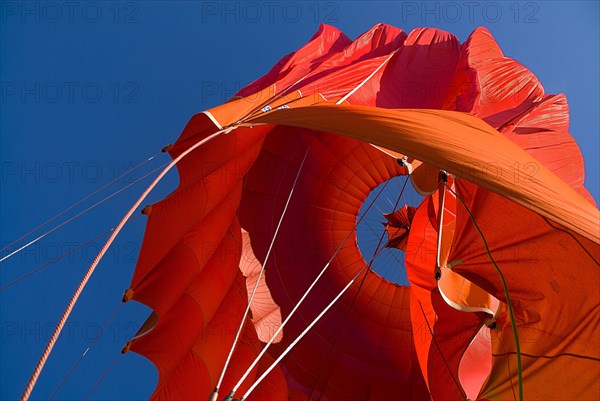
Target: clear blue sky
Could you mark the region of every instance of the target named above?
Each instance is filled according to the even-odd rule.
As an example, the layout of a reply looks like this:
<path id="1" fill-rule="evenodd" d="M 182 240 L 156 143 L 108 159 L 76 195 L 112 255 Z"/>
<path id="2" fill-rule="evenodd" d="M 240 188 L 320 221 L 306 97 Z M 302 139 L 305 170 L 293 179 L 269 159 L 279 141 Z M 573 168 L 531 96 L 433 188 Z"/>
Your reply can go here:
<path id="1" fill-rule="evenodd" d="M 506 54 L 520 61 L 537 75 L 548 93 L 566 93 L 571 109 L 571 132 L 582 148 L 586 163 L 588 188 L 599 201 L 599 19 L 598 1 L 476 2 L 471 8 L 463 2 L 273 2 L 232 3 L 191 1 L 73 2 L 2 1 L 0 10 L 1 136 L 1 242 L 5 245 L 175 139 L 191 115 L 222 102 L 247 83 L 265 73 L 281 56 L 296 49 L 309 39 L 322 21 L 337 26 L 352 39 L 380 21 L 408 30 L 425 25 L 452 31 L 463 42 L 474 28 L 482 24 L 492 32 Z M 0 293 L 1 330 L 0 399 L 18 399 L 52 329 L 82 275 L 102 242 L 98 240 L 66 259 Z M 117 305 L 130 280 L 143 231 L 143 217 L 130 224 L 98 269 L 74 311 L 67 332 L 61 338 L 38 383 L 33 399 L 47 399 Z M 143 187 L 138 184 L 69 226 L 43 239 L 35 247 L 0 264 L 0 287 L 113 226 Z M 144 306 L 132 303 L 125 305 L 61 391 L 56 399 L 83 399 L 149 312 Z M 157 379 L 154 367 L 143 357 L 130 353 L 121 358 L 90 399 L 131 400 L 145 399 L 151 394 Z M 178 181 L 172 176 L 151 197 L 154 202 L 172 190 Z"/>

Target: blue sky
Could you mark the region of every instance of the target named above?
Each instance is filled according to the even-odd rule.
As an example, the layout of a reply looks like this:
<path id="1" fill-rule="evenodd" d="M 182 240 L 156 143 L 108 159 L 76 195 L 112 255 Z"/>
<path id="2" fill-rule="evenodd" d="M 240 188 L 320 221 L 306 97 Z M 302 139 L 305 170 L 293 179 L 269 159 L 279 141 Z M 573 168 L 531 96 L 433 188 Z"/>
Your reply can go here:
<path id="1" fill-rule="evenodd" d="M 596 200 L 600 200 L 599 169 L 599 10 L 597 1 L 469 2 L 222 2 L 180 1 L 70 2 L 4 1 L 0 2 L 1 89 L 0 110 L 1 212 L 0 242 L 5 245 L 175 140 L 191 115 L 222 102 L 247 83 L 262 75 L 283 55 L 306 43 L 322 21 L 336 26 L 353 39 L 380 21 L 408 30 L 425 25 L 452 31 L 463 42 L 474 28 L 482 24 L 491 31 L 507 56 L 515 58 L 535 73 L 549 93 L 566 93 L 571 108 L 571 132 L 581 147 L 586 162 L 587 186 Z M 99 239 L 35 275 L 0 292 L 1 331 L 0 400 L 18 399 L 54 325 L 81 277 L 102 243 Z M 128 287 L 143 232 L 144 217 L 132 222 L 102 262 L 73 313 L 65 335 L 61 337 L 33 393 L 33 399 L 47 399 L 120 302 L 123 291 Z M 0 287 L 115 225 L 145 185 L 141 182 L 106 202 L 82 218 L 52 234 L 20 254 L 0 263 Z M 55 399 L 83 399 L 146 317 L 149 310 L 138 303 L 125 304 Z M 157 379 L 154 367 L 143 358 L 131 352 L 121 358 L 89 399 L 132 400 L 145 399 L 151 394 Z M 152 203 L 173 190 L 178 180 L 172 174 L 151 196 Z M 127 179 L 130 183 L 169 159 L 163 154 Z"/>

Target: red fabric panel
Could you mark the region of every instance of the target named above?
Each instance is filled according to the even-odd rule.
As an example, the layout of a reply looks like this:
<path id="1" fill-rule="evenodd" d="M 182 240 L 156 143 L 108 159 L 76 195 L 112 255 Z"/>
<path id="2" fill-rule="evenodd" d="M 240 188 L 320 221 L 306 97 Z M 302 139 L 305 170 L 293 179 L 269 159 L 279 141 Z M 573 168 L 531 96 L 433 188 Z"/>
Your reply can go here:
<path id="1" fill-rule="evenodd" d="M 384 216 L 388 221 L 386 228 L 388 238 L 386 247 L 394 247 L 404 251 L 406 250 L 406 245 L 411 224 L 416 208 L 414 207 L 406 205 L 392 213 L 384 214 Z"/>
<path id="2" fill-rule="evenodd" d="M 396 54 L 387 66 L 378 73 L 379 88 L 376 101 L 377 107 L 392 108 L 442 108 L 448 91 L 460 56 L 460 44 L 454 35 L 441 30 L 430 28 L 419 28 L 412 31 L 405 40 L 403 50 Z"/>
<path id="3" fill-rule="evenodd" d="M 277 366 L 266 376 L 264 380 L 249 396 L 248 401 L 276 401 L 287 400 L 289 392 L 286 380 L 281 368 Z M 265 354 L 258 364 L 258 371 L 257 375 L 261 375 L 275 360 L 268 354 Z"/>
<path id="4" fill-rule="evenodd" d="M 597 334 L 600 318 L 597 311 L 600 306 L 600 271 L 598 263 L 600 256 L 600 246 L 551 222 L 532 212 L 495 194 L 457 179 L 457 191 L 467 204 L 484 235 L 496 262 L 504 274 L 512 301 L 520 340 L 523 365 L 524 395 L 526 399 L 592 399 L 600 393 L 598 374 L 600 363 L 600 339 Z M 487 290 L 503 302 L 506 302 L 503 286 L 485 251 L 480 237 L 461 205 L 457 209 L 457 223 L 455 245 L 451 253 L 451 260 L 463 260 L 452 269 Z M 492 400 L 512 399 L 517 389 L 515 342 L 507 314 L 505 309 L 498 321 L 502 330 L 492 338 L 494 355 L 492 373 L 480 396 Z"/>
<path id="5" fill-rule="evenodd" d="M 273 254 L 266 266 L 267 281 L 273 297 L 285 317 L 318 273 L 355 225 L 357 212 L 368 193 L 380 183 L 404 171 L 394 160 L 367 144 L 336 136 L 281 127 L 276 127 L 268 137 L 261 153 L 246 180 L 240 216 L 243 226 L 251 235 L 254 252 L 260 261 L 265 255 L 305 151 L 309 149 L 301 175 L 274 246 Z M 406 399 L 427 397 L 420 373 L 415 371 L 410 331 L 409 290 L 389 283 L 370 271 L 357 293 L 358 282 L 283 361 L 288 381 L 295 383 L 295 389 L 317 398 L 319 394 L 328 399 Z M 282 342 L 272 349 L 274 357 L 295 338 L 365 263 L 352 234 L 306 303 L 301 306 L 284 330 Z"/>
<path id="6" fill-rule="evenodd" d="M 193 166 L 194 174 L 188 174 L 193 178 L 193 182 L 186 185 L 183 181 L 179 188 L 170 195 L 152 206 L 131 287 L 135 290 L 150 271 L 188 231 L 202 220 L 222 199 L 230 194 L 243 178 L 256 156 L 265 133 L 266 127 L 254 129 L 241 129 L 233 133 L 216 138 L 212 146 L 201 147 L 188 156 Z M 222 158 L 213 165 L 211 153 L 220 153 Z M 218 147 L 223 142 L 228 143 L 233 140 L 233 151 L 228 146 Z"/>
<path id="7" fill-rule="evenodd" d="M 338 52 L 350 44 L 351 40 L 336 28 L 325 24 L 321 24 L 318 30 L 308 43 L 295 52 L 284 57 L 264 76 L 253 82 L 238 92 L 237 96 L 245 97 L 265 88 L 273 83 L 277 83 L 276 92 L 280 93 L 285 89 L 307 75 L 309 72 L 330 55 Z"/>
<path id="8" fill-rule="evenodd" d="M 161 261 L 144 279 L 138 287 L 134 287 L 135 299 L 151 307 L 160 317 L 171 309 L 182 293 L 189 290 L 192 283 L 200 279 L 213 281 L 215 295 L 206 300 L 220 299 L 218 289 L 226 291 L 235 271 L 229 271 L 219 268 L 224 263 L 237 266 L 240 250 L 239 233 L 235 232 L 237 226 L 234 222 L 241 193 L 239 184 L 237 190 L 232 192 L 210 213 L 190 230 L 183 237 Z M 205 305 L 202 299 L 197 299 L 201 305 Z M 235 238 L 236 242 L 231 243 L 230 238 Z M 170 279 L 164 279 L 167 274 Z"/>
<path id="9" fill-rule="evenodd" d="M 406 267 L 412 290 L 411 305 L 411 320 L 417 355 L 433 400 L 465 399 L 465 393 L 459 381 L 459 365 L 463 354 L 480 328 L 485 314 L 466 313 L 455 310 L 444 301 L 439 293 L 434 275 L 436 267 L 438 222 L 438 197 L 437 193 L 424 200 L 415 213 L 407 246 Z"/>

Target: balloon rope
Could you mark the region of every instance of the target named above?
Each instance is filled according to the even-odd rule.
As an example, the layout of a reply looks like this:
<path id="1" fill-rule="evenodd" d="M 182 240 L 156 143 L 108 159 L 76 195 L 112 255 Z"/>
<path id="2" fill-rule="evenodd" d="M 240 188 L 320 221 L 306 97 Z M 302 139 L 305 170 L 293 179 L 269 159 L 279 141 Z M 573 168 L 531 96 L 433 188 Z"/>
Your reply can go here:
<path id="1" fill-rule="evenodd" d="M 122 356 L 124 354 L 120 353 L 119 353 L 106 370 L 90 391 L 88 393 L 83 400 L 83 401 L 87 401 L 89 398 L 97 388 L 112 369 L 117 362 Z"/>
<path id="2" fill-rule="evenodd" d="M 436 263 L 436 275 L 441 274 L 441 270 L 440 259 L 442 249 L 442 243 L 444 224 L 445 201 L 446 199 L 446 191 L 442 189 L 441 198 L 441 204 L 439 212 L 439 216 L 438 233 L 437 240 Z M 443 181 L 439 181 L 442 183 Z"/>
<path id="3" fill-rule="evenodd" d="M 259 111 L 262 111 L 263 108 L 268 105 L 283 97 L 286 92 L 306 78 L 308 75 L 308 73 L 289 86 L 285 88 L 278 94 L 276 94 L 272 97 L 260 103 L 255 107 L 248 112 L 245 116 L 241 118 L 240 123 L 244 122 L 253 116 Z"/>
<path id="4" fill-rule="evenodd" d="M 284 208 L 280 217 L 275 231 L 269 247 L 258 275 L 253 289 L 248 301 L 246 308 L 241 320 L 235 337 L 233 342 L 216 386 L 211 396 L 211 399 L 218 397 L 218 392 L 223 380 L 243 328 L 258 287 L 261 278 L 263 274 L 271 253 L 280 228 L 287 210 L 308 154 L 308 149 L 307 149 L 297 172 L 291 189 L 288 195 Z"/>
<path id="5" fill-rule="evenodd" d="M 160 154 L 162 152 L 159 152 L 123 173 L 114 179 L 78 201 L 69 207 L 45 222 L 30 231 L 11 243 L 3 247 L 0 252 L 4 251 L 30 235 L 44 227 L 51 222 L 55 220 L 74 208 L 93 196 L 116 182 L 122 178 L 128 175 L 134 171 L 138 169 L 150 161 Z"/>
<path id="6" fill-rule="evenodd" d="M 404 203 L 406 204 L 406 198 L 404 195 L 405 190 L 410 179 L 410 175 L 405 175 L 406 178 L 403 184 L 400 184 L 399 180 L 397 180 L 400 191 L 400 193 L 393 207 L 392 213 L 396 211 L 401 200 L 404 199 Z M 383 277 L 388 277 L 390 273 L 391 275 L 394 264 L 393 260 L 386 269 L 384 274 L 379 274 Z M 401 265 L 400 268 L 404 267 L 406 273 L 406 269 L 405 262 L 401 261 L 396 257 L 395 252 L 391 252 L 392 257 Z M 367 227 L 374 233 L 376 232 L 369 226 Z M 395 232 L 396 234 L 400 228 Z M 400 175 L 396 177 L 401 177 Z"/>
<path id="7" fill-rule="evenodd" d="M 311 74 L 307 73 L 296 81 L 287 87 L 283 89 L 280 93 L 272 97 L 261 103 L 245 115 L 239 122 L 241 123 L 245 121 L 250 118 L 259 111 L 265 106 L 277 100 L 282 97 L 291 89 L 300 83 Z M 354 88 L 342 98 L 335 104 L 340 104 L 345 101 L 359 89 L 381 69 L 393 56 L 398 50 L 394 50 L 373 72 Z"/>
<path id="8" fill-rule="evenodd" d="M 329 348 L 329 350 L 324 362 L 322 365 L 314 385 L 309 395 L 308 400 L 311 400 L 314 393 L 324 372 L 329 360 L 333 353 L 334 349 L 334 345 L 338 340 L 342 332 L 343 332 L 352 308 L 355 302 L 367 276 L 365 275 L 361 281 L 358 289 L 344 318 L 344 320 L 339 329 L 334 340 Z M 408 174 L 406 177 L 404 184 L 400 188 L 400 192 L 392 208 L 392 213 L 396 211 L 399 204 L 404 194 L 407 184 L 410 179 Z M 393 260 L 389 267 L 386 271 L 386 275 L 390 272 L 393 265 Z M 367 225 L 375 235 L 375 231 L 367 224 Z M 387 229 L 384 229 L 382 235 L 385 235 Z M 360 224 L 360 220 L 356 226 L 356 230 Z M 401 229 L 400 227 L 396 230 L 396 234 Z M 321 393 L 326 389 L 324 387 Z M 378 252 L 376 248 L 375 253 Z M 385 275 L 381 277 L 386 277 Z M 389 182 L 390 180 L 385 181 Z"/>
<path id="9" fill-rule="evenodd" d="M 1 292 L 15 284 L 40 271 L 44 269 L 52 264 L 73 253 L 96 240 L 102 237 L 115 229 L 113 227 L 94 237 L 80 245 L 61 255 L 55 258 L 41 266 L 30 272 L 16 279 L 4 286 L 0 287 L 0 292 Z"/>
<path id="10" fill-rule="evenodd" d="M 397 50 L 394 50 L 373 72 L 360 83 L 353 89 L 342 98 L 338 101 L 337 100 L 336 104 L 340 104 L 344 102 L 366 83 L 371 78 L 396 54 Z"/>
<path id="11" fill-rule="evenodd" d="M 386 182 L 360 218 L 357 224 L 348 234 L 338 247 L 329 260 L 290 312 L 286 318 L 277 329 L 270 339 L 260 352 L 232 390 L 230 396 L 232 397 L 239 388 L 262 357 L 266 352 L 273 342 L 282 331 L 284 327 L 292 317 L 328 268 L 341 249 L 345 244 L 355 230 L 357 226 L 362 220 L 386 187 L 388 180 Z"/>
<path id="12" fill-rule="evenodd" d="M 323 310 L 304 330 L 280 355 L 251 386 L 239 400 L 242 401 L 246 399 L 262 381 L 295 346 L 318 322 L 326 312 L 330 310 L 341 297 L 363 272 L 371 265 L 373 261 L 378 255 L 380 251 L 379 247 L 385 235 L 385 230 L 381 235 L 379 243 L 373 256 L 368 263 L 365 264 L 353 277 L 350 281 L 341 291 Z"/>
<path id="13" fill-rule="evenodd" d="M 106 328 L 114 318 L 123 305 L 123 303 L 119 303 L 117 307 L 109 317 L 97 335 L 90 343 L 83 353 L 73 365 L 56 389 L 49 399 L 49 401 L 52 401 L 58 392 L 66 382 L 71 375 L 96 342 L 99 340 Z"/>
<path id="14" fill-rule="evenodd" d="M 182 159 L 194 150 L 209 141 L 224 133 L 228 133 L 236 127 L 229 127 L 218 131 L 199 141 L 182 153 L 175 159 L 168 164 L 133 205 L 118 224 L 113 232 L 88 269 L 71 298 L 58 323 L 41 356 L 29 380 L 20 401 L 27 401 L 52 350 L 74 306 L 96 267 L 108 249 L 127 221 L 151 191 L 171 169 L 174 166 Z"/>
<path id="15" fill-rule="evenodd" d="M 518 385 L 519 391 L 519 397 L 520 401 L 523 401 L 523 387 L 522 372 L 521 355 L 520 344 L 516 325 L 513 311 L 512 302 L 509 293 L 506 281 L 502 272 L 496 263 L 492 256 L 485 238 L 474 217 L 463 199 L 451 188 L 446 183 L 446 186 L 459 200 L 467 212 L 471 220 L 482 239 L 486 251 L 489 258 L 499 275 L 502 282 L 510 317 L 514 337 L 515 341 L 517 360 Z"/>
<path id="16" fill-rule="evenodd" d="M 30 246 L 37 242 L 46 236 L 59 229 L 69 223 L 80 217 L 91 210 L 113 197 L 158 171 L 163 168 L 170 163 L 165 163 L 146 174 L 122 188 L 104 198 L 70 218 L 53 228 L 33 240 L 7 255 L 1 258 L 0 263 Z"/>

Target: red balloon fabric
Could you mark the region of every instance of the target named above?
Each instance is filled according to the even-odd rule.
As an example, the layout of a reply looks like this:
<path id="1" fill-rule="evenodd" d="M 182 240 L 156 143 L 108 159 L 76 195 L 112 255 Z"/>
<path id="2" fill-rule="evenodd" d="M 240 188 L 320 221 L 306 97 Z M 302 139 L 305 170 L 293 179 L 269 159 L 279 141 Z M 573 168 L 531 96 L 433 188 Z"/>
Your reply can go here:
<path id="1" fill-rule="evenodd" d="M 178 164 L 180 187 L 151 208 L 140 254 L 128 296 L 153 308 L 154 314 L 128 348 L 147 357 L 158 367 L 159 381 L 152 400 L 207 400 L 218 381 L 239 325 L 244 329 L 220 388 L 221 398 L 228 394 L 326 265 L 328 269 L 236 393 L 240 397 L 356 275 L 354 284 L 249 396 L 256 400 L 411 400 L 515 399 L 517 388 L 516 358 L 505 290 L 482 241 L 504 273 L 513 301 L 523 360 L 523 387 L 527 399 L 586 399 L 598 394 L 599 254 L 593 197 L 585 190 L 582 154 L 568 131 L 568 107 L 564 95 L 547 95 L 534 74 L 504 55 L 486 28 L 477 28 L 463 45 L 451 33 L 423 27 L 409 32 L 380 23 L 353 41 L 331 26 L 323 25 L 304 47 L 282 58 L 269 72 L 240 91 L 232 101 L 194 116 L 169 152 L 174 158 L 198 141 L 221 129 L 232 129 L 195 150 Z M 381 219 L 388 235 L 383 244 L 403 252 L 410 286 L 397 285 L 366 267 L 372 255 L 363 255 L 356 242 L 357 215 L 372 190 L 398 175 L 407 181 L 414 171 L 413 181 L 435 183 L 420 205 L 401 205 Z M 525 160 L 506 169 L 497 164 L 470 167 L 477 170 L 472 176 L 464 169 L 478 152 L 478 141 L 491 137 L 501 144 L 498 161 Z M 257 293 L 245 322 L 242 318 L 257 280 Z M 552 221 L 548 216 L 576 216 L 572 221 Z M 512 176 L 516 182 L 507 200 L 506 183 Z M 562 188 L 553 199 L 545 183 Z M 556 200 L 561 196 L 575 206 L 571 210 Z M 365 115 L 382 116 L 376 126 Z"/>

